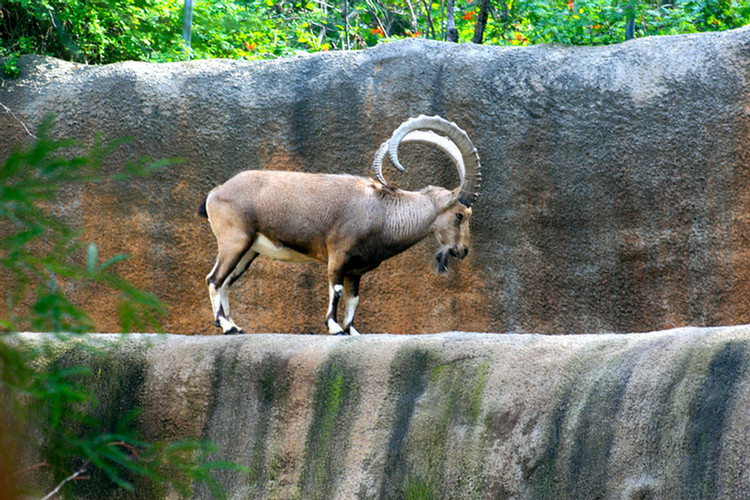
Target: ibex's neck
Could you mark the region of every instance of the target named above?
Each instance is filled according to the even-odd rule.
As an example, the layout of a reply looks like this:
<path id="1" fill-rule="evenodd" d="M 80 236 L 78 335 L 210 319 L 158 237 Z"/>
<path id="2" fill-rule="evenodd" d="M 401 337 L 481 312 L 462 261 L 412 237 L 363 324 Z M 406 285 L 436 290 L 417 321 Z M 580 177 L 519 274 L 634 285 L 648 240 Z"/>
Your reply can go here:
<path id="1" fill-rule="evenodd" d="M 389 243 L 398 246 L 404 246 L 404 249 L 416 243 L 430 234 L 434 221 L 443 209 L 443 192 L 450 194 L 450 192 L 441 188 L 428 187 L 418 192 L 408 192 L 400 191 L 386 201 L 387 206 L 386 229 L 389 236 Z"/>

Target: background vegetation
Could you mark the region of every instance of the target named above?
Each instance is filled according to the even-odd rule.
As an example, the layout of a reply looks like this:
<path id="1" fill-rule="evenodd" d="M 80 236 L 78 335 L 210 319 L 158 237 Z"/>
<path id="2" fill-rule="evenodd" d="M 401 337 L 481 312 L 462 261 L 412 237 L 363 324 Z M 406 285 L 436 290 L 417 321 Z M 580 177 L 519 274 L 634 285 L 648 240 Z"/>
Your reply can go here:
<path id="1" fill-rule="evenodd" d="M 722 30 L 750 24 L 750 3 L 745 0 L 194 0 L 191 48 L 186 48 L 182 38 L 184 0 L 4 0 L 0 5 L 0 57 L 29 53 L 37 53 L 85 63 L 108 63 L 125 60 L 174 61 L 189 58 L 272 58 L 313 51 L 358 49 L 394 39 L 413 37 L 503 45 L 522 45 L 552 42 L 570 44 L 608 44 L 623 41 L 628 31 L 630 37 Z"/>
<path id="2" fill-rule="evenodd" d="M 49 118 L 24 147 L 18 146 L 0 166 L 0 270 L 14 286 L 3 290 L 4 302 L 0 319 L 0 495 L 0 499 L 76 497 L 85 485 L 130 491 L 130 498 L 142 498 L 143 491 L 135 492 L 135 487 L 169 486 L 189 497 L 195 484 L 204 484 L 220 499 L 224 494 L 211 473 L 216 469 L 245 470 L 233 464 L 212 460 L 213 444 L 199 440 L 148 442 L 138 434 L 138 408 L 112 416 L 103 415 L 101 402 L 91 388 L 93 367 L 55 361 L 67 346 L 75 345 L 80 333 L 97 330 L 90 317 L 69 298 L 70 290 L 83 287 L 110 288 L 120 296 L 112 308 L 119 318 L 122 331 L 158 331 L 165 307 L 153 294 L 137 289 L 116 272 L 128 257 L 121 255 L 102 257 L 95 242 L 84 242 L 82 233 L 56 215 L 53 205 L 61 190 L 69 186 L 85 186 L 92 183 L 120 183 L 162 167 L 170 162 L 141 159 L 112 174 L 102 174 L 103 161 L 123 142 L 105 143 L 99 140 L 85 147 L 74 140 L 53 138 L 49 133 L 53 122 Z M 49 332 L 49 343 L 26 342 L 14 332 L 29 330 Z M 103 351 L 90 350 L 87 364 L 106 365 Z M 49 477 L 54 479 L 47 492 L 39 484 L 49 482 Z"/>

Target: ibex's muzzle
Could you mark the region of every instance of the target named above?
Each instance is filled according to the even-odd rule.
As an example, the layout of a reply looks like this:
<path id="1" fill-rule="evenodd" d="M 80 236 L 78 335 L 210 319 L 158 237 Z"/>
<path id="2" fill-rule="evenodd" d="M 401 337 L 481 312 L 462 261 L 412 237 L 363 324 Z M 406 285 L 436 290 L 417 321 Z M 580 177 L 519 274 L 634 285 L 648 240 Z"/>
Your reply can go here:
<path id="1" fill-rule="evenodd" d="M 466 257 L 469 251 L 468 247 L 457 246 L 450 249 L 449 252 L 451 256 L 460 259 L 462 259 Z"/>

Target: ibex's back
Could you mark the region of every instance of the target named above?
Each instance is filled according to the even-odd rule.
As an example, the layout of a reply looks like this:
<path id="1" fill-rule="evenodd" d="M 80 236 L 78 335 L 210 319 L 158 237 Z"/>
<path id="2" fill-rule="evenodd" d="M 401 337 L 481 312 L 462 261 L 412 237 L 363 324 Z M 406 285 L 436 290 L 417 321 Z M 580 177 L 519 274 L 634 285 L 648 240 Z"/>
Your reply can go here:
<path id="1" fill-rule="evenodd" d="M 358 300 L 358 288 L 361 275 L 376 267 L 384 260 L 408 248 L 432 232 L 441 244 L 436 260 L 439 271 L 447 271 L 448 254 L 462 259 L 467 254 L 469 206 L 476 196 L 480 181 L 478 156 L 464 132 L 438 117 L 420 117 L 406 122 L 394 132 L 394 137 L 379 149 L 373 166 L 380 182 L 355 176 L 271 171 L 248 171 L 239 174 L 209 193 L 200 212 L 209 218 L 218 246 L 217 261 L 207 280 L 217 326 L 227 334 L 240 330 L 229 316 L 228 288 L 259 254 L 281 260 L 300 262 L 315 260 L 327 263 L 330 297 L 327 324 L 330 333 L 356 333 L 351 323 Z M 390 147 L 392 155 L 401 141 L 433 144 L 447 152 L 456 163 L 462 182 L 460 187 L 452 191 L 437 187 L 428 187 L 418 192 L 404 191 L 387 187 L 380 171 L 382 160 Z M 343 329 L 336 320 L 337 303 L 345 289 L 347 311 Z M 439 136 L 423 129 L 436 130 L 447 133 L 448 137 Z M 394 165 L 400 166 L 394 154 Z"/>
<path id="2" fill-rule="evenodd" d="M 325 262 L 327 258 L 326 238 L 346 232 L 352 234 L 369 231 L 380 220 L 372 218 L 346 218 L 347 214 L 368 213 L 377 216 L 380 208 L 377 202 L 379 186 L 372 180 L 350 176 L 271 171 L 248 171 L 239 174 L 210 193 L 206 202 L 208 215 L 212 222 L 219 217 L 236 228 L 260 233 L 301 253 Z"/>

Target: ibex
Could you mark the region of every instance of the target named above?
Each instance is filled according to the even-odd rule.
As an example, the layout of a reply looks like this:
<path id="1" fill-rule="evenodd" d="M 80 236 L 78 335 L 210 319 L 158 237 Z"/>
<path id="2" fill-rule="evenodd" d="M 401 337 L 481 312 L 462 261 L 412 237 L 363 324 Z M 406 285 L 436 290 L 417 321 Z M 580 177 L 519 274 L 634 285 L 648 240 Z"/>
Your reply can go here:
<path id="1" fill-rule="evenodd" d="M 377 151 L 372 166 L 377 180 L 354 176 L 259 170 L 243 171 L 210 192 L 199 209 L 200 214 L 208 218 L 218 245 L 216 263 L 206 279 L 216 325 L 226 334 L 243 333 L 231 318 L 228 297 L 229 287 L 243 274 L 258 255 L 289 262 L 321 261 L 327 265 L 329 296 L 326 324 L 329 333 L 359 335 L 352 324 L 359 299 L 359 286 L 362 275 L 376 268 L 385 260 L 404 251 L 433 233 L 441 246 L 434 260 L 439 273 L 448 273 L 448 256 L 462 259 L 468 254 L 470 207 L 478 196 L 481 180 L 479 157 L 467 134 L 456 125 L 440 117 L 419 116 L 405 121 Z M 453 190 L 431 185 L 416 192 L 396 189 L 387 185 L 382 173 L 382 162 L 388 153 L 395 168 L 404 172 L 397 155 L 401 143 L 421 143 L 436 147 L 450 156 L 458 171 L 461 186 Z M 345 302 L 345 314 L 342 323 L 337 320 L 337 307 L 342 294 Z"/>

